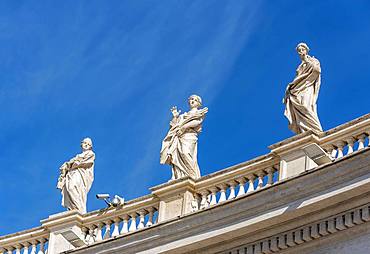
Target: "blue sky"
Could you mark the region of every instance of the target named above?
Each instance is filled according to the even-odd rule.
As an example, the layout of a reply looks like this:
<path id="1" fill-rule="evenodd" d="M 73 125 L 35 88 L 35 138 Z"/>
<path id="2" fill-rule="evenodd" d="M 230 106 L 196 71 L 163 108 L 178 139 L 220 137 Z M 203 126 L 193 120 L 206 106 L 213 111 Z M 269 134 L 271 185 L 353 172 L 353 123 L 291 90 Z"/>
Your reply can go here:
<path id="1" fill-rule="evenodd" d="M 193 93 L 201 95 L 203 102 L 209 109 L 199 141 L 198 154 L 201 173 L 205 175 L 268 152 L 267 146 L 294 135 L 288 130 L 281 101 L 286 85 L 293 79 L 299 60 L 294 48 L 298 42 L 305 41 L 311 48 L 310 54 L 321 60 L 322 82 L 318 105 L 318 110 L 322 125 L 326 130 L 369 112 L 370 63 L 370 2 L 366 0 L 345 1 L 331 0 L 320 1 L 200 0 L 120 1 L 0 1 L 0 236 L 39 225 L 39 220 L 62 211 L 60 192 L 55 188 L 60 165 L 80 151 L 79 145 L 82 138 L 88 136 L 93 139 L 96 156 L 95 181 L 89 194 L 88 211 L 102 208 L 104 204 L 93 197 L 97 193 L 118 194 L 130 199 L 149 193 L 148 188 L 166 182 L 170 177 L 170 168 L 159 164 L 159 150 L 171 117 L 170 108 L 175 104 L 183 111 L 187 110 L 187 97 Z"/>

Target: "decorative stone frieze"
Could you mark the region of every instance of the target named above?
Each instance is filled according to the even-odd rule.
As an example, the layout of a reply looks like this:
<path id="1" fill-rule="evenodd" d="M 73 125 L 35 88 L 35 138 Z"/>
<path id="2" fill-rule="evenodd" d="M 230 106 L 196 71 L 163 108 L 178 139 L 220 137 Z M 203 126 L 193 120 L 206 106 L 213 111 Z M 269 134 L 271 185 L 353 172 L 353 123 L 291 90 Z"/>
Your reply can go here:
<path id="1" fill-rule="evenodd" d="M 370 203 L 368 204 L 348 211 L 316 222 L 305 225 L 296 229 L 281 233 L 259 241 L 223 252 L 221 254 L 240 253 L 252 254 L 271 253 L 277 253 L 285 249 L 297 246 L 326 236 L 355 226 L 369 221 L 370 219 L 369 215 L 370 207 Z"/>

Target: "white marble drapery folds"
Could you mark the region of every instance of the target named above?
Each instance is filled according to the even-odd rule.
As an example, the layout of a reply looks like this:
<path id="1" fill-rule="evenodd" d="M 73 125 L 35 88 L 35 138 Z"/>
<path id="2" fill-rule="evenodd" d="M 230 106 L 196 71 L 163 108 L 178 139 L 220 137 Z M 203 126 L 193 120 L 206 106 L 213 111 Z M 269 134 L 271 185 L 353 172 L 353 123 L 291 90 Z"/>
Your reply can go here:
<path id="1" fill-rule="evenodd" d="M 197 109 L 201 104 L 201 100 L 199 96 L 190 96 L 189 101 L 191 109 L 190 111 L 180 115 L 176 108 L 172 108 L 176 111 L 173 111 L 174 117 L 170 123 L 170 129 L 167 134 L 162 143 L 162 148 L 160 154 L 160 164 L 169 164 L 172 168 L 172 180 L 180 178 L 185 176 L 189 176 L 195 179 L 200 178 L 200 171 L 197 159 L 197 147 L 198 135 L 200 132 L 202 127 L 202 123 L 208 110 L 208 108 Z M 193 98 L 197 98 L 196 99 L 194 103 Z"/>
<path id="2" fill-rule="evenodd" d="M 315 58 L 308 55 L 308 46 L 304 43 L 299 43 L 296 49 L 302 61 L 300 65 L 298 66 L 295 79 L 287 86 L 284 102 L 286 106 L 284 114 L 287 118 L 289 122 L 289 128 L 297 134 L 310 130 L 321 132 L 322 128 L 317 113 L 317 104 L 316 104 L 319 92 L 321 81 L 321 73 L 320 62 Z"/>
<path id="3" fill-rule="evenodd" d="M 60 167 L 61 173 L 58 182 L 57 188 L 61 190 L 62 196 L 62 206 L 67 208 L 68 210 L 72 210 L 76 209 L 82 214 L 86 213 L 86 209 L 87 195 L 91 187 L 92 183 L 94 179 L 94 165 L 95 155 L 92 149 L 92 143 L 89 138 L 85 138 L 81 144 L 82 149 L 82 153 L 77 155 L 67 162 L 66 162 Z"/>

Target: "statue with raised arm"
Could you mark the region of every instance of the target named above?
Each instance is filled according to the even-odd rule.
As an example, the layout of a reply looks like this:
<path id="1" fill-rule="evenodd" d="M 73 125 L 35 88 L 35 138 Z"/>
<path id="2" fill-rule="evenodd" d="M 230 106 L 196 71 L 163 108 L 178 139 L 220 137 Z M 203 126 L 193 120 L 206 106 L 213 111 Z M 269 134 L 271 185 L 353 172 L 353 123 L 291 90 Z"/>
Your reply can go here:
<path id="1" fill-rule="evenodd" d="M 91 187 L 92 183 L 94 179 L 94 165 L 95 155 L 92 149 L 92 140 L 89 138 L 84 138 L 81 143 L 82 152 L 63 164 L 60 168 L 60 175 L 58 181 L 57 188 L 61 190 L 62 196 L 62 206 L 70 210 L 76 209 L 82 214 L 86 213 L 86 209 L 87 195 Z"/>
<path id="2" fill-rule="evenodd" d="M 177 179 L 186 176 L 196 179 L 200 177 L 200 171 L 197 160 L 197 147 L 198 135 L 201 131 L 202 127 L 202 123 L 209 108 L 198 109 L 202 106 L 202 99 L 197 95 L 193 95 L 189 97 L 188 102 L 190 107 L 190 111 L 180 114 L 176 107 L 172 107 L 171 111 L 173 116 L 173 118 L 170 123 L 170 128 L 162 143 L 162 148 L 160 154 L 160 164 L 169 164 L 172 169 L 172 176 L 171 180 Z"/>
<path id="3" fill-rule="evenodd" d="M 286 106 L 284 114 L 287 118 L 289 122 L 289 129 L 290 129 L 297 134 L 310 130 L 321 132 L 322 128 L 317 113 L 317 102 L 321 80 L 321 73 L 320 62 L 315 58 L 308 55 L 309 47 L 304 43 L 299 43 L 296 48 L 298 54 L 301 60 L 301 62 L 296 71 L 296 77 L 292 82 L 288 84 L 283 102 Z"/>

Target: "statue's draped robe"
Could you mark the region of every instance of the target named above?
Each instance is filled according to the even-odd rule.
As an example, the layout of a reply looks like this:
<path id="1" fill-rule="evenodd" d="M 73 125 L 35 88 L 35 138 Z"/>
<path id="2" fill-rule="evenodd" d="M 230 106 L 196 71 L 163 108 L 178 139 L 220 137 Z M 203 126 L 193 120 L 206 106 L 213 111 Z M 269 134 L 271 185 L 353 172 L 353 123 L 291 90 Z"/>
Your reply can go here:
<path id="1" fill-rule="evenodd" d="M 62 197 L 62 205 L 69 210 L 77 209 L 81 214 L 86 213 L 86 209 L 87 195 L 91 187 L 92 183 L 94 179 L 94 164 L 95 156 L 94 151 L 88 150 L 77 155 L 68 162 L 70 169 L 68 169 L 65 178 L 64 184 L 61 189 Z M 80 166 L 74 167 L 73 163 L 77 160 Z"/>
<path id="2" fill-rule="evenodd" d="M 286 107 L 284 113 L 289 121 L 289 128 L 297 134 L 310 130 L 321 132 L 322 128 L 317 113 L 317 104 L 316 104 L 320 87 L 321 80 L 320 73 L 321 75 L 321 70 L 319 61 L 313 57 L 308 56 L 309 60 L 309 63 L 302 62 L 298 67 L 296 76 L 292 83 L 288 84 L 285 100 Z"/>
<path id="3" fill-rule="evenodd" d="M 174 177 L 176 179 L 186 176 L 189 176 L 195 179 L 200 178 L 200 172 L 197 160 L 197 146 L 198 134 L 201 130 L 202 126 L 202 122 L 209 108 L 204 108 L 199 110 L 186 112 L 171 122 L 171 127 L 168 133 L 162 143 L 162 147 L 160 155 L 160 164 L 168 164 L 172 166 Z M 185 128 L 184 132 L 179 135 L 178 132 L 182 127 L 188 123 L 196 125 L 190 128 Z"/>

